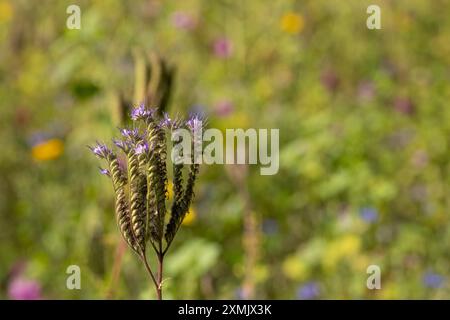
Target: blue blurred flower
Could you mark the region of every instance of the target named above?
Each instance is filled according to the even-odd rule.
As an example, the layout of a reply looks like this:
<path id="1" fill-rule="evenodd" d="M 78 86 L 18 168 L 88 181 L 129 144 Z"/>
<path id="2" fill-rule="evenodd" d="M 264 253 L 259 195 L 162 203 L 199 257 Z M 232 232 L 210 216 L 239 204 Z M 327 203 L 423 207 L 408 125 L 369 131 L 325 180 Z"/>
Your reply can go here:
<path id="1" fill-rule="evenodd" d="M 240 300 L 244 300 L 245 298 L 244 290 L 240 287 L 236 289 L 234 295 L 235 295 L 235 299 Z"/>
<path id="2" fill-rule="evenodd" d="M 423 277 L 423 282 L 426 287 L 431 288 L 439 288 L 443 286 L 445 279 L 442 275 L 436 273 L 430 272 L 426 272 Z"/>
<path id="3" fill-rule="evenodd" d="M 316 298 L 320 295 L 319 284 L 316 282 L 312 281 L 307 283 L 302 286 L 299 287 L 297 291 L 297 297 L 298 299 L 307 300 L 311 300 Z"/>
<path id="4" fill-rule="evenodd" d="M 378 219 L 378 213 L 376 209 L 371 207 L 365 207 L 360 210 L 360 216 L 365 222 L 369 223 L 373 223 L 377 221 Z"/>
<path id="5" fill-rule="evenodd" d="M 196 114 L 194 115 L 198 115 L 205 118 L 206 114 L 207 107 L 201 104 L 193 104 L 189 109 L 189 114 L 191 115 Z"/>
<path id="6" fill-rule="evenodd" d="M 262 225 L 262 229 L 264 233 L 268 235 L 272 235 L 278 232 L 278 224 L 276 220 L 274 219 L 264 219 Z"/>
<path id="7" fill-rule="evenodd" d="M 43 132 L 34 132 L 33 135 L 32 133 L 28 139 L 28 142 L 30 146 L 34 146 L 44 142 L 48 140 L 50 137 L 51 136 L 47 133 Z"/>

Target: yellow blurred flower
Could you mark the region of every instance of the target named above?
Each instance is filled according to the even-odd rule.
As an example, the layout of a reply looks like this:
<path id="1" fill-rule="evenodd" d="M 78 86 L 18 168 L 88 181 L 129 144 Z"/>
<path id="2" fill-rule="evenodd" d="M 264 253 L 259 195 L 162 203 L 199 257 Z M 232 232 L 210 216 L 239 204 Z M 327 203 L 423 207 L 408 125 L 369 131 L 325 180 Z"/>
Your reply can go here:
<path id="1" fill-rule="evenodd" d="M 282 31 L 292 34 L 297 34 L 301 32 L 303 30 L 304 26 L 304 19 L 302 15 L 293 12 L 289 12 L 284 15 L 281 19 L 280 24 Z"/>
<path id="2" fill-rule="evenodd" d="M 282 266 L 283 273 L 290 279 L 292 280 L 299 281 L 306 279 L 308 275 L 308 269 L 305 263 L 301 261 L 299 256 L 297 255 L 293 255 L 286 258 L 283 263 Z"/>
<path id="3" fill-rule="evenodd" d="M 267 280 L 269 276 L 269 270 L 267 266 L 260 264 L 258 264 L 254 269 L 253 271 L 256 282 L 261 283 Z"/>
<path id="4" fill-rule="evenodd" d="M 35 145 L 32 149 L 32 156 L 35 160 L 42 161 L 50 160 L 54 159 L 58 157 L 63 153 L 64 147 L 63 142 L 59 139 L 51 139 L 44 142 Z"/>
<path id="5" fill-rule="evenodd" d="M 358 253 L 360 249 L 361 243 L 360 238 L 355 235 L 348 234 L 332 242 L 327 248 L 323 257 L 323 262 L 324 267 L 330 270 L 334 269 L 340 261 L 345 258 L 349 259 L 355 257 Z"/>
<path id="6" fill-rule="evenodd" d="M 13 14 L 13 9 L 9 1 L 2 1 L 0 0 L 0 22 L 8 22 L 11 18 Z"/>
<path id="7" fill-rule="evenodd" d="M 184 218 L 182 222 L 182 226 L 183 225 L 187 226 L 192 225 L 196 218 L 196 214 L 195 210 L 191 207 L 190 206 L 189 210 Z"/>

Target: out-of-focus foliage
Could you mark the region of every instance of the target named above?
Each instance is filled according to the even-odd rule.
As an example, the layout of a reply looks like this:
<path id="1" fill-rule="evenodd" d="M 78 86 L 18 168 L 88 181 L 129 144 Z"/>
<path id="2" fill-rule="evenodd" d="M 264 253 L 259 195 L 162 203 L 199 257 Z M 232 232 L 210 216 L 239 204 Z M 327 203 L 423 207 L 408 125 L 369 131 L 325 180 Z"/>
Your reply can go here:
<path id="1" fill-rule="evenodd" d="M 153 288 L 144 270 L 128 249 L 123 255 L 115 221 L 110 181 L 98 174 L 97 163 L 85 146 L 98 139 L 106 140 L 117 131 L 112 109 L 114 92 L 120 91 L 132 98 L 134 77 L 133 48 L 157 52 L 177 68 L 169 113 L 202 112 L 208 116 L 210 128 L 280 128 L 280 170 L 276 176 L 260 176 L 258 166 L 248 166 L 248 172 L 220 165 L 202 166 L 194 205 L 167 258 L 164 287 L 166 298 L 241 298 L 244 277 L 252 272 L 256 298 L 294 299 L 319 298 L 450 298 L 450 189 L 450 109 L 447 105 L 450 100 L 450 3 L 443 0 L 360 1 L 315 0 L 305 1 L 157 1 L 76 1 L 81 9 L 81 30 L 66 29 L 67 8 L 73 1 L 0 0 L 0 260 L 1 298 L 154 298 Z M 250 204 L 261 230 L 259 254 L 252 271 L 245 267 L 246 255 L 243 244 L 244 214 Z M 382 30 L 366 29 L 366 7 L 376 2 L 382 9 Z M 73 263 L 81 267 L 82 290 L 66 289 L 66 268 Z M 372 264 L 380 265 L 382 290 L 368 290 L 366 268 Z M 248 190 L 248 197 L 242 197 L 242 190 Z"/>

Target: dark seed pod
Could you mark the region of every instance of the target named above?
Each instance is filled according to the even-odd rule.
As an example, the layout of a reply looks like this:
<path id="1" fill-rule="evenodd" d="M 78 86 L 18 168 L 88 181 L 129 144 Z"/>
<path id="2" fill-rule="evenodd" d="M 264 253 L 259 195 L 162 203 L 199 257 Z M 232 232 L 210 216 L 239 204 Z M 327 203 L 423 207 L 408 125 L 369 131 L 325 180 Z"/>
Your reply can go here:
<path id="1" fill-rule="evenodd" d="M 139 255 L 141 255 L 141 251 L 134 236 L 132 228 L 130 215 L 128 202 L 126 198 L 125 191 L 125 185 L 127 181 L 126 177 L 119 164 L 117 157 L 112 153 L 108 158 L 109 166 L 114 189 L 115 190 L 116 206 L 115 204 L 116 212 L 116 218 L 119 229 L 124 239 L 131 248 Z"/>
<path id="2" fill-rule="evenodd" d="M 128 154 L 128 172 L 130 184 L 130 213 L 132 229 L 138 244 L 142 251 L 145 251 L 145 239 L 146 217 L 146 205 L 145 201 L 147 192 L 147 188 L 145 176 L 142 175 L 139 169 L 139 164 L 138 157 L 132 149 Z"/>

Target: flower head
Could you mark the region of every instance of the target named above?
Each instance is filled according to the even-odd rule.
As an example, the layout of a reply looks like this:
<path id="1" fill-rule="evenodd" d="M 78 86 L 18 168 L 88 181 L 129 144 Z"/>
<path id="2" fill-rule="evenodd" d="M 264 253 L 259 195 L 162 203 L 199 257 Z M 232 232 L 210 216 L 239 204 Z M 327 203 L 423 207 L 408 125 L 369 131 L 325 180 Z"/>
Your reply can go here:
<path id="1" fill-rule="evenodd" d="M 172 124 L 173 124 L 173 120 L 171 119 L 167 113 L 164 113 L 163 118 L 160 123 L 160 126 L 166 128 L 171 128 Z"/>
<path id="2" fill-rule="evenodd" d="M 147 153 L 149 149 L 148 144 L 147 142 L 141 142 L 137 144 L 134 149 L 136 154 L 140 154 Z"/>
<path id="3" fill-rule="evenodd" d="M 143 103 L 138 107 L 134 108 L 131 112 L 131 119 L 135 121 L 140 119 L 144 119 L 148 117 L 153 115 L 154 111 L 153 109 L 147 109 Z"/>
<path id="4" fill-rule="evenodd" d="M 197 114 L 193 114 L 187 121 L 186 124 L 190 130 L 194 132 L 198 132 L 203 127 L 203 123 L 204 119 L 203 117 Z"/>
<path id="5" fill-rule="evenodd" d="M 110 171 L 108 169 L 100 168 L 99 169 L 101 174 L 105 175 L 109 177 L 110 177 Z"/>
<path id="6" fill-rule="evenodd" d="M 122 136 L 130 141 L 135 141 L 140 137 L 139 133 L 137 129 L 131 129 L 123 128 L 125 129 L 121 129 L 121 132 Z"/>
<path id="7" fill-rule="evenodd" d="M 121 139 L 114 139 L 112 140 L 114 144 L 115 145 L 119 148 L 126 153 L 130 148 L 130 143 Z"/>
<path id="8" fill-rule="evenodd" d="M 98 158 L 102 159 L 107 157 L 111 152 L 111 151 L 105 144 L 97 142 L 98 143 L 94 146 L 93 147 L 89 146 L 89 148 Z"/>

